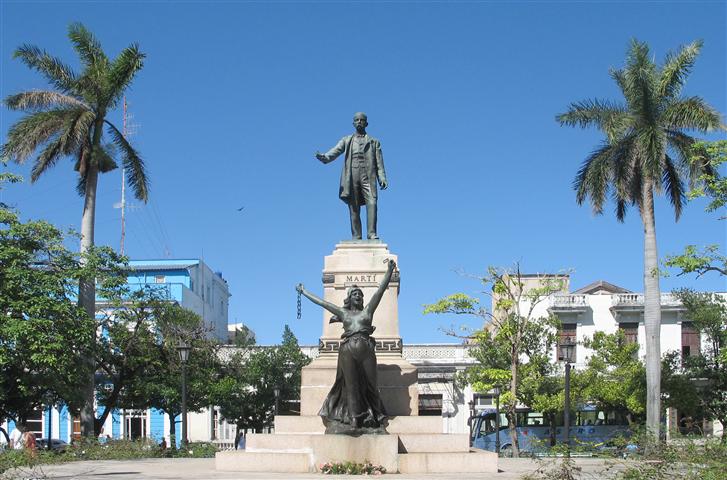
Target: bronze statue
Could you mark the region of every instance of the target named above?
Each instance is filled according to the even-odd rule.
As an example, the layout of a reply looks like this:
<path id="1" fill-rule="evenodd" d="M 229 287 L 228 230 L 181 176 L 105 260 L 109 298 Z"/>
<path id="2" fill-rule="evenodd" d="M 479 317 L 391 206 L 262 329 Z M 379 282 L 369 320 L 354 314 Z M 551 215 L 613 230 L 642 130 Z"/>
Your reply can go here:
<path id="1" fill-rule="evenodd" d="M 353 124 L 356 130 L 355 134 L 343 137 L 331 150 L 324 154 L 316 152 L 316 158 L 325 164 L 334 161 L 340 154 L 345 152 L 345 158 L 340 183 L 339 198 L 349 205 L 352 238 L 359 241 L 362 237 L 362 231 L 360 211 L 362 205 L 366 205 L 367 217 L 367 239 L 378 239 L 377 232 L 377 180 L 382 190 L 388 188 L 380 142 L 366 133 L 367 117 L 365 113 L 359 112 L 354 115 Z"/>
<path id="2" fill-rule="evenodd" d="M 385 433 L 387 418 L 379 393 L 377 383 L 377 365 L 375 353 L 375 339 L 370 336 L 376 328 L 372 324 L 374 313 L 389 283 L 396 265 L 393 260 L 389 260 L 387 270 L 377 290 L 365 307 L 362 289 L 355 285 L 350 288 L 343 307 L 339 307 L 310 293 L 300 284 L 295 288 L 300 294 L 334 314 L 330 322 L 342 322 L 344 331 L 338 354 L 336 379 L 319 412 L 326 426 L 326 433 L 340 433 L 357 435 L 364 433 Z"/>

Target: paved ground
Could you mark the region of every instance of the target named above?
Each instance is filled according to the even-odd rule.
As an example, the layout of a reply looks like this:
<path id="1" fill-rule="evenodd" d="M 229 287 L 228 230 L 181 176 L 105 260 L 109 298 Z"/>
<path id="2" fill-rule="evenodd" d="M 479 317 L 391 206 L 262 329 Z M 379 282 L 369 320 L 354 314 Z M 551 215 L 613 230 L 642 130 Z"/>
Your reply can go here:
<path id="1" fill-rule="evenodd" d="M 335 476 L 314 474 L 249 473 L 219 472 L 214 469 L 214 459 L 147 459 L 123 461 L 88 461 L 46 466 L 32 471 L 16 471 L 6 478 L 14 479 L 99 480 L 166 480 L 170 479 L 191 480 L 227 480 L 234 479 L 251 480 L 255 479 L 268 480 L 309 480 L 335 477 L 340 478 L 344 476 Z M 537 469 L 538 464 L 531 459 L 511 459 L 501 458 L 499 466 L 500 472 L 496 474 L 432 474 L 424 475 L 406 474 L 386 475 L 381 478 L 393 480 L 433 479 L 452 480 L 486 479 L 501 480 L 514 480 Z M 604 479 L 603 471 L 605 467 L 604 460 L 590 459 L 575 459 L 579 467 L 592 478 Z M 346 478 L 361 478 L 347 476 Z"/>

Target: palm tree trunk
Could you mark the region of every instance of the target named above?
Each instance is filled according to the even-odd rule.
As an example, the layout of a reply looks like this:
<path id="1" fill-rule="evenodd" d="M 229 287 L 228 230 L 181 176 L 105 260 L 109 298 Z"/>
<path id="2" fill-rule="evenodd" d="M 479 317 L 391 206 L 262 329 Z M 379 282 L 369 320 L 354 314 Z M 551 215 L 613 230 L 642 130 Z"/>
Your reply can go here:
<path id="1" fill-rule="evenodd" d="M 644 322 L 645 328 L 647 401 L 646 408 L 646 426 L 648 434 L 659 440 L 661 415 L 660 393 L 661 368 L 660 359 L 661 355 L 660 344 L 661 309 L 656 236 L 653 195 L 653 184 L 651 180 L 644 181 L 642 196 L 642 209 L 641 213 L 644 230 Z"/>
<path id="2" fill-rule="evenodd" d="M 84 206 L 81 225 L 81 242 L 80 246 L 81 264 L 85 265 L 87 261 L 86 255 L 94 245 L 94 237 L 96 198 L 98 179 L 98 163 L 93 154 L 100 148 L 100 144 L 103 122 L 103 116 L 98 116 L 95 124 L 91 156 L 89 160 L 86 175 Z M 80 412 L 80 418 L 81 436 L 90 437 L 95 434 L 95 413 L 94 409 L 95 389 L 95 359 L 91 357 L 86 359 L 89 372 L 89 378 L 83 388 L 84 403 Z M 89 318 L 95 319 L 95 278 L 82 278 L 79 282 L 79 304 L 85 311 Z"/>

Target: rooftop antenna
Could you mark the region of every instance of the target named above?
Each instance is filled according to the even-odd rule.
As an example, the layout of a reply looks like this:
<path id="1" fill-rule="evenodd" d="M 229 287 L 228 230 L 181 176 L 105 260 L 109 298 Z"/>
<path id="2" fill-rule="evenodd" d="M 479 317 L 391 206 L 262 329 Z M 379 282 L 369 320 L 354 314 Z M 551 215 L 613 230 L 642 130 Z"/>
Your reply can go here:
<path id="1" fill-rule="evenodd" d="M 122 164 L 121 189 L 121 201 L 113 206 L 121 209 L 121 229 L 120 250 L 120 254 L 124 256 L 125 250 L 125 230 L 126 208 L 126 192 L 125 169 Z M 128 113 L 128 105 L 125 95 L 123 98 L 123 119 L 122 136 L 128 140 L 128 137 L 136 133 L 137 125 L 130 123 L 131 118 Z"/>

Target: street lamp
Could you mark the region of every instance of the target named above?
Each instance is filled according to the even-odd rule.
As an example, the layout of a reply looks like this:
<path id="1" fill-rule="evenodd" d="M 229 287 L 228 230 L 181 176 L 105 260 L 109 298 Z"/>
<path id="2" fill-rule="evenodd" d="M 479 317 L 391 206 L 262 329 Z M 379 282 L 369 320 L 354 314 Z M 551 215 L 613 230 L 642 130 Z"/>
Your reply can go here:
<path id="1" fill-rule="evenodd" d="M 177 349 L 182 367 L 182 437 L 181 441 L 182 445 L 187 445 L 187 391 L 186 364 L 188 360 L 191 349 L 191 347 L 185 340 L 180 338 L 178 342 Z"/>
<path id="2" fill-rule="evenodd" d="M 496 435 L 495 438 L 495 450 L 499 457 L 500 449 L 500 416 L 499 399 L 501 391 L 500 390 L 500 386 L 495 385 L 493 389 L 493 392 L 495 396 L 496 407 L 495 426 Z"/>
<path id="3" fill-rule="evenodd" d="M 274 397 L 275 401 L 274 408 L 274 415 L 277 416 L 279 412 L 279 404 L 280 390 L 281 392 L 280 386 L 276 385 L 273 388 Z"/>
<path id="4" fill-rule="evenodd" d="M 568 456 L 569 454 L 570 406 L 570 382 L 571 364 L 575 351 L 575 346 L 573 343 L 561 344 L 562 359 L 565 361 L 565 386 L 564 397 L 565 395 L 564 404 L 564 443 L 566 446 Z"/>

